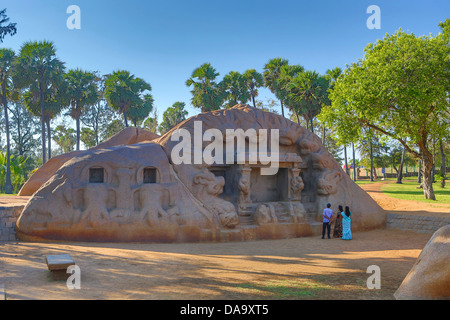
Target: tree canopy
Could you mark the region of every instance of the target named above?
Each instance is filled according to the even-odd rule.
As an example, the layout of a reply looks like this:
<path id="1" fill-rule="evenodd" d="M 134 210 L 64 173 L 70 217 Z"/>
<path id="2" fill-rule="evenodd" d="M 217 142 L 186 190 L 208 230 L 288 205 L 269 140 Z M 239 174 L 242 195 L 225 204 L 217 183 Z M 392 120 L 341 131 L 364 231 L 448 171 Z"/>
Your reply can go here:
<path id="1" fill-rule="evenodd" d="M 353 141 L 360 137 L 363 127 L 368 127 L 400 142 L 413 157 L 420 158 L 423 164 L 424 188 L 425 199 L 435 199 L 431 181 L 431 172 L 434 162 L 434 158 L 429 149 L 428 142 L 431 132 L 441 137 L 446 133 L 441 124 L 444 118 L 447 122 L 450 116 L 449 109 L 450 57 L 449 35 L 444 32 L 436 36 L 429 35 L 420 37 L 398 30 L 395 34 L 387 35 L 381 40 L 367 46 L 363 58 L 348 66 L 336 82 L 330 95 L 331 105 L 325 108 L 322 116 L 327 122 L 335 125 L 339 135 Z M 447 19 L 446 25 L 442 25 L 442 29 L 450 23 Z"/>

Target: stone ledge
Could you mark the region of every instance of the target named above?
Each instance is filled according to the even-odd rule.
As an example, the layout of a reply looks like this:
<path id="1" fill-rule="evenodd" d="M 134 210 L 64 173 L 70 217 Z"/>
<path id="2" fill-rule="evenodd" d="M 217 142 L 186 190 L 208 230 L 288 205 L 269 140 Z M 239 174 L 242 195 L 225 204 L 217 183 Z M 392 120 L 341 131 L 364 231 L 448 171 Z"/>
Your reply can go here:
<path id="1" fill-rule="evenodd" d="M 16 222 L 22 211 L 25 206 L 21 205 L 19 206 L 14 206 L 8 207 L 4 206 L 0 207 L 0 241 L 17 241 L 16 230 L 15 231 Z"/>
<path id="2" fill-rule="evenodd" d="M 404 230 L 413 231 L 421 233 L 433 233 L 443 226 L 450 224 L 450 218 L 441 217 L 425 216 L 421 216 L 401 214 L 394 214 L 388 213 L 387 218 L 387 222 L 386 224 L 387 228 Z"/>

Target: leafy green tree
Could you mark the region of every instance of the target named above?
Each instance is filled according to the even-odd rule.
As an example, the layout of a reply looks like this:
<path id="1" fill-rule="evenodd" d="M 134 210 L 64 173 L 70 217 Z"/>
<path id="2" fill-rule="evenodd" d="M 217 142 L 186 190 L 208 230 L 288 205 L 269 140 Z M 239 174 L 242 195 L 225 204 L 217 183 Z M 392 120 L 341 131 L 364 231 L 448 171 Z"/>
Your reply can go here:
<path id="1" fill-rule="evenodd" d="M 225 75 L 222 81 L 223 87 L 226 93 L 226 103 L 228 107 L 232 107 L 239 103 L 245 104 L 250 98 L 250 94 L 247 88 L 246 83 L 246 79 L 243 75 L 236 71 L 232 71 Z"/>
<path id="2" fill-rule="evenodd" d="M 29 157 L 33 155 L 35 148 L 36 150 L 40 142 L 33 136 L 39 134 L 39 123 L 38 119 L 33 116 L 27 109 L 22 101 L 18 101 L 9 108 L 11 114 L 11 136 L 14 146 L 12 152 L 24 156 Z"/>
<path id="3" fill-rule="evenodd" d="M 153 112 L 152 116 L 145 119 L 142 125 L 142 128 L 148 131 L 155 133 L 157 133 L 158 129 L 158 113 L 156 107 Z"/>
<path id="4" fill-rule="evenodd" d="M 53 134 L 53 138 L 61 149 L 63 153 L 67 153 L 73 151 L 76 144 L 77 143 L 76 132 L 73 128 L 68 128 L 64 125 L 58 125 L 55 129 Z"/>
<path id="5" fill-rule="evenodd" d="M 4 10 L 0 10 L 0 43 L 2 43 L 5 36 L 9 34 L 9 35 L 13 35 L 17 33 L 16 23 L 8 23 L 9 19 L 6 14 L 6 9 L 2 9 Z M 7 23 L 9 24 L 5 25 L 3 25 Z"/>
<path id="6" fill-rule="evenodd" d="M 122 70 L 118 70 L 107 76 L 105 83 L 105 91 L 104 95 L 108 103 L 112 109 L 124 115 L 125 126 L 128 127 L 127 113 L 130 112 L 135 116 L 136 116 L 131 109 L 134 108 L 148 108 L 148 106 L 153 104 L 153 99 L 149 93 L 152 90 L 151 85 L 146 82 L 142 79 L 134 76 L 128 71 Z"/>
<path id="7" fill-rule="evenodd" d="M 87 149 L 90 149 L 94 147 L 98 144 L 97 142 L 96 135 L 95 131 L 90 128 L 84 127 L 81 129 L 81 133 L 80 137 L 81 141 L 82 141 Z"/>
<path id="8" fill-rule="evenodd" d="M 80 137 L 81 133 L 80 118 L 85 111 L 87 106 L 94 105 L 98 100 L 97 87 L 95 81 L 96 77 L 94 73 L 80 70 L 82 69 L 71 69 L 64 76 L 67 87 L 67 99 L 69 100 L 70 110 L 70 116 L 76 121 L 76 150 L 80 150 Z"/>
<path id="9" fill-rule="evenodd" d="M 45 133 L 46 117 L 45 113 L 46 105 L 46 101 L 52 101 L 48 96 L 50 90 L 56 88 L 62 83 L 62 79 L 65 67 L 63 62 L 56 57 L 56 50 L 52 42 L 46 41 L 29 41 L 22 45 L 15 65 L 16 70 L 14 79 L 16 86 L 24 88 L 32 88 L 39 93 L 35 97 L 39 103 L 40 108 L 39 113 L 41 120 L 41 137 L 43 154 L 42 155 L 43 165 L 46 161 L 46 131 Z"/>
<path id="10" fill-rule="evenodd" d="M 330 97 L 332 102 L 331 107 L 326 107 L 326 120 L 335 124 L 341 135 L 351 140 L 361 136 L 362 127 L 368 127 L 401 143 L 412 156 L 421 160 L 422 167 L 424 198 L 435 199 L 432 181 L 432 173 L 434 158 L 428 143 L 430 135 L 443 136 L 445 131 L 438 119 L 448 119 L 450 115 L 448 98 L 450 81 L 449 57 L 450 53 L 449 35 L 444 33 L 419 37 L 400 30 L 366 47 L 364 57 L 348 67 L 336 83 Z M 448 19 L 441 27 L 445 29 L 450 23 Z"/>
<path id="11" fill-rule="evenodd" d="M 186 116 L 188 113 L 184 108 L 186 103 L 182 102 L 176 102 L 164 112 L 163 117 L 163 122 L 160 124 L 159 129 L 160 133 L 163 134 L 167 132 L 175 126 L 185 120 L 186 120 Z"/>
<path id="12" fill-rule="evenodd" d="M 245 84 L 247 88 L 249 94 L 253 103 L 253 107 L 257 108 L 256 107 L 256 104 L 255 99 L 258 95 L 259 94 L 258 89 L 259 88 L 264 86 L 264 78 L 262 74 L 258 72 L 254 69 L 249 69 L 244 72 L 243 76 L 245 80 Z"/>
<path id="13" fill-rule="evenodd" d="M 93 132 L 95 141 L 95 145 L 98 145 L 102 140 L 105 135 L 105 131 L 110 123 L 117 118 L 117 115 L 108 104 L 104 96 L 106 76 L 99 76 L 97 75 L 95 80 L 97 89 L 98 101 L 94 104 L 86 107 L 85 112 L 81 114 L 80 120 L 85 127 Z M 83 140 L 83 127 L 81 140 L 86 144 Z"/>
<path id="14" fill-rule="evenodd" d="M 10 167 L 12 180 L 13 192 L 11 193 L 17 193 L 20 189 L 21 185 L 25 182 L 27 177 L 26 172 L 26 167 L 28 158 L 24 158 L 24 157 L 20 155 L 16 156 L 12 155 L 10 157 Z M 5 183 L 6 167 L 7 159 L 6 154 L 0 151 L 0 193 L 5 190 Z"/>
<path id="15" fill-rule="evenodd" d="M 10 49 L 6 49 L 2 48 L 0 51 L 0 78 L 1 96 L 4 113 L 6 136 L 6 165 L 5 180 L 6 178 L 5 187 L 5 193 L 9 194 L 13 193 L 13 188 L 11 178 L 10 158 L 11 154 L 10 137 L 10 128 L 8 112 L 8 97 L 11 93 L 12 83 L 13 70 L 13 66 L 15 59 L 15 52 Z"/>
<path id="16" fill-rule="evenodd" d="M 12 181 L 14 193 L 18 193 L 21 187 L 25 182 L 27 179 L 27 174 L 26 169 L 29 158 L 25 158 L 24 156 L 20 155 L 16 155 L 11 157 L 11 163 Z"/>
<path id="17" fill-rule="evenodd" d="M 191 91 L 192 95 L 191 102 L 193 106 L 201 109 L 201 112 L 206 112 L 220 109 L 223 103 L 226 94 L 224 89 L 222 83 L 217 83 L 216 79 L 220 74 L 212 67 L 210 63 L 204 63 L 193 71 L 191 77 L 186 82 L 186 86 L 193 87 Z"/>
<path id="18" fill-rule="evenodd" d="M 123 121 L 116 119 L 114 120 L 112 120 L 106 127 L 106 128 L 103 133 L 102 137 L 102 141 L 107 140 L 107 139 L 123 130 L 125 127 L 123 123 Z"/>

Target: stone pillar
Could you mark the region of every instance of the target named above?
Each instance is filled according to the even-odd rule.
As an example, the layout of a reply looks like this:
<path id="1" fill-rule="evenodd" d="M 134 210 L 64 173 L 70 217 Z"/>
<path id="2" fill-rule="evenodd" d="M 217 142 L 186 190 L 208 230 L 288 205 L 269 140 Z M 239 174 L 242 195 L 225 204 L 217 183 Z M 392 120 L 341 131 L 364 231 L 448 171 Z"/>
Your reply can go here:
<path id="1" fill-rule="evenodd" d="M 240 175 L 238 186 L 238 192 L 239 190 L 238 199 L 238 211 L 239 215 L 250 215 L 252 206 L 251 195 L 251 167 L 244 166 L 239 169 Z"/>
<path id="2" fill-rule="evenodd" d="M 301 193 L 304 188 L 304 184 L 300 174 L 301 169 L 297 168 L 294 167 L 289 169 L 290 173 L 289 182 L 290 183 L 289 188 L 289 200 L 296 201 L 301 201 Z"/>
<path id="3" fill-rule="evenodd" d="M 131 193 L 131 182 L 132 170 L 125 168 L 119 168 L 116 173 L 118 177 L 119 181 L 119 185 L 116 191 L 116 201 L 117 209 L 134 209 L 134 199 Z"/>

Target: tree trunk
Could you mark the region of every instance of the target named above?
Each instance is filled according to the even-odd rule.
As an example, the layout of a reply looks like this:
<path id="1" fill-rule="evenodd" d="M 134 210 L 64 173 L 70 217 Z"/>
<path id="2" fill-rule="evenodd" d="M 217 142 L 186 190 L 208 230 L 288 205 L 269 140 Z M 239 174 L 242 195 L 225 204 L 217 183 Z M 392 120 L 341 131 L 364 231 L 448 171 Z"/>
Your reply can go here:
<path id="1" fill-rule="evenodd" d="M 442 138 L 440 141 L 441 163 L 441 188 L 445 188 L 446 169 L 446 159 L 443 144 Z"/>
<path id="2" fill-rule="evenodd" d="M 76 122 L 76 135 L 77 133 L 76 149 L 77 151 L 80 150 L 80 119 L 81 118 L 77 117 Z"/>
<path id="3" fill-rule="evenodd" d="M 6 83 L 4 82 L 2 86 L 2 101 L 4 109 L 5 118 L 6 136 L 7 145 L 6 154 L 6 172 L 5 193 L 8 194 L 12 194 L 14 190 L 13 189 L 11 178 L 10 154 L 10 140 L 9 123 L 8 112 L 6 94 Z"/>
<path id="4" fill-rule="evenodd" d="M 398 184 L 402 184 L 403 172 L 403 167 L 405 155 L 405 148 L 403 148 L 401 160 L 397 177 L 397 179 L 396 183 Z"/>
<path id="5" fill-rule="evenodd" d="M 344 158 L 345 170 L 346 174 L 350 176 L 348 165 L 347 156 L 347 149 L 345 144 L 344 147 L 344 156 L 345 160 Z"/>
<path id="6" fill-rule="evenodd" d="M 299 116 L 297 111 L 294 111 L 296 115 L 298 125 L 300 125 L 300 121 Z"/>
<path id="7" fill-rule="evenodd" d="M 123 114 L 124 115 L 125 127 L 128 127 L 128 123 L 126 113 L 125 111 Z"/>
<path id="8" fill-rule="evenodd" d="M 256 108 L 255 98 L 253 94 L 252 95 L 253 107 Z"/>
<path id="9" fill-rule="evenodd" d="M 422 176 L 421 169 L 421 161 L 419 158 L 419 165 L 418 174 L 418 178 L 417 183 L 421 184 L 421 174 Z"/>
<path id="10" fill-rule="evenodd" d="M 40 89 L 40 104 L 41 128 L 42 156 L 42 164 L 45 164 L 46 162 L 46 155 L 47 157 L 46 150 L 46 142 L 45 123 L 45 119 L 44 110 L 45 112 L 44 103 L 44 93 L 42 89 Z"/>
<path id="11" fill-rule="evenodd" d="M 314 133 L 313 121 L 312 117 L 310 120 L 311 124 L 311 132 Z"/>
<path id="12" fill-rule="evenodd" d="M 50 160 L 52 156 L 51 143 L 52 138 L 51 137 L 51 131 L 50 122 L 50 118 L 48 118 L 47 120 L 46 118 L 48 140 L 48 160 Z"/>
<path id="13" fill-rule="evenodd" d="M 323 127 L 323 132 L 322 143 L 325 147 L 326 132 L 326 128 L 324 124 Z"/>
<path id="14" fill-rule="evenodd" d="M 280 100 L 282 115 L 284 117 L 285 117 L 284 110 L 283 102 Z"/>
<path id="15" fill-rule="evenodd" d="M 372 181 L 374 181 L 373 169 L 374 171 L 373 162 L 373 145 L 371 137 L 370 140 L 370 164 L 371 168 L 370 173 L 370 181 L 374 182 Z"/>
<path id="16" fill-rule="evenodd" d="M 355 150 L 354 143 L 352 143 L 352 147 L 353 159 L 353 171 L 354 181 L 358 180 L 357 179 L 357 172 L 355 156 Z"/>
<path id="17" fill-rule="evenodd" d="M 428 156 L 427 158 L 426 154 L 422 154 L 422 164 L 423 188 L 425 199 L 427 199 L 436 200 L 433 188 L 432 181 L 432 177 L 433 161 L 431 153 L 429 158 Z"/>

